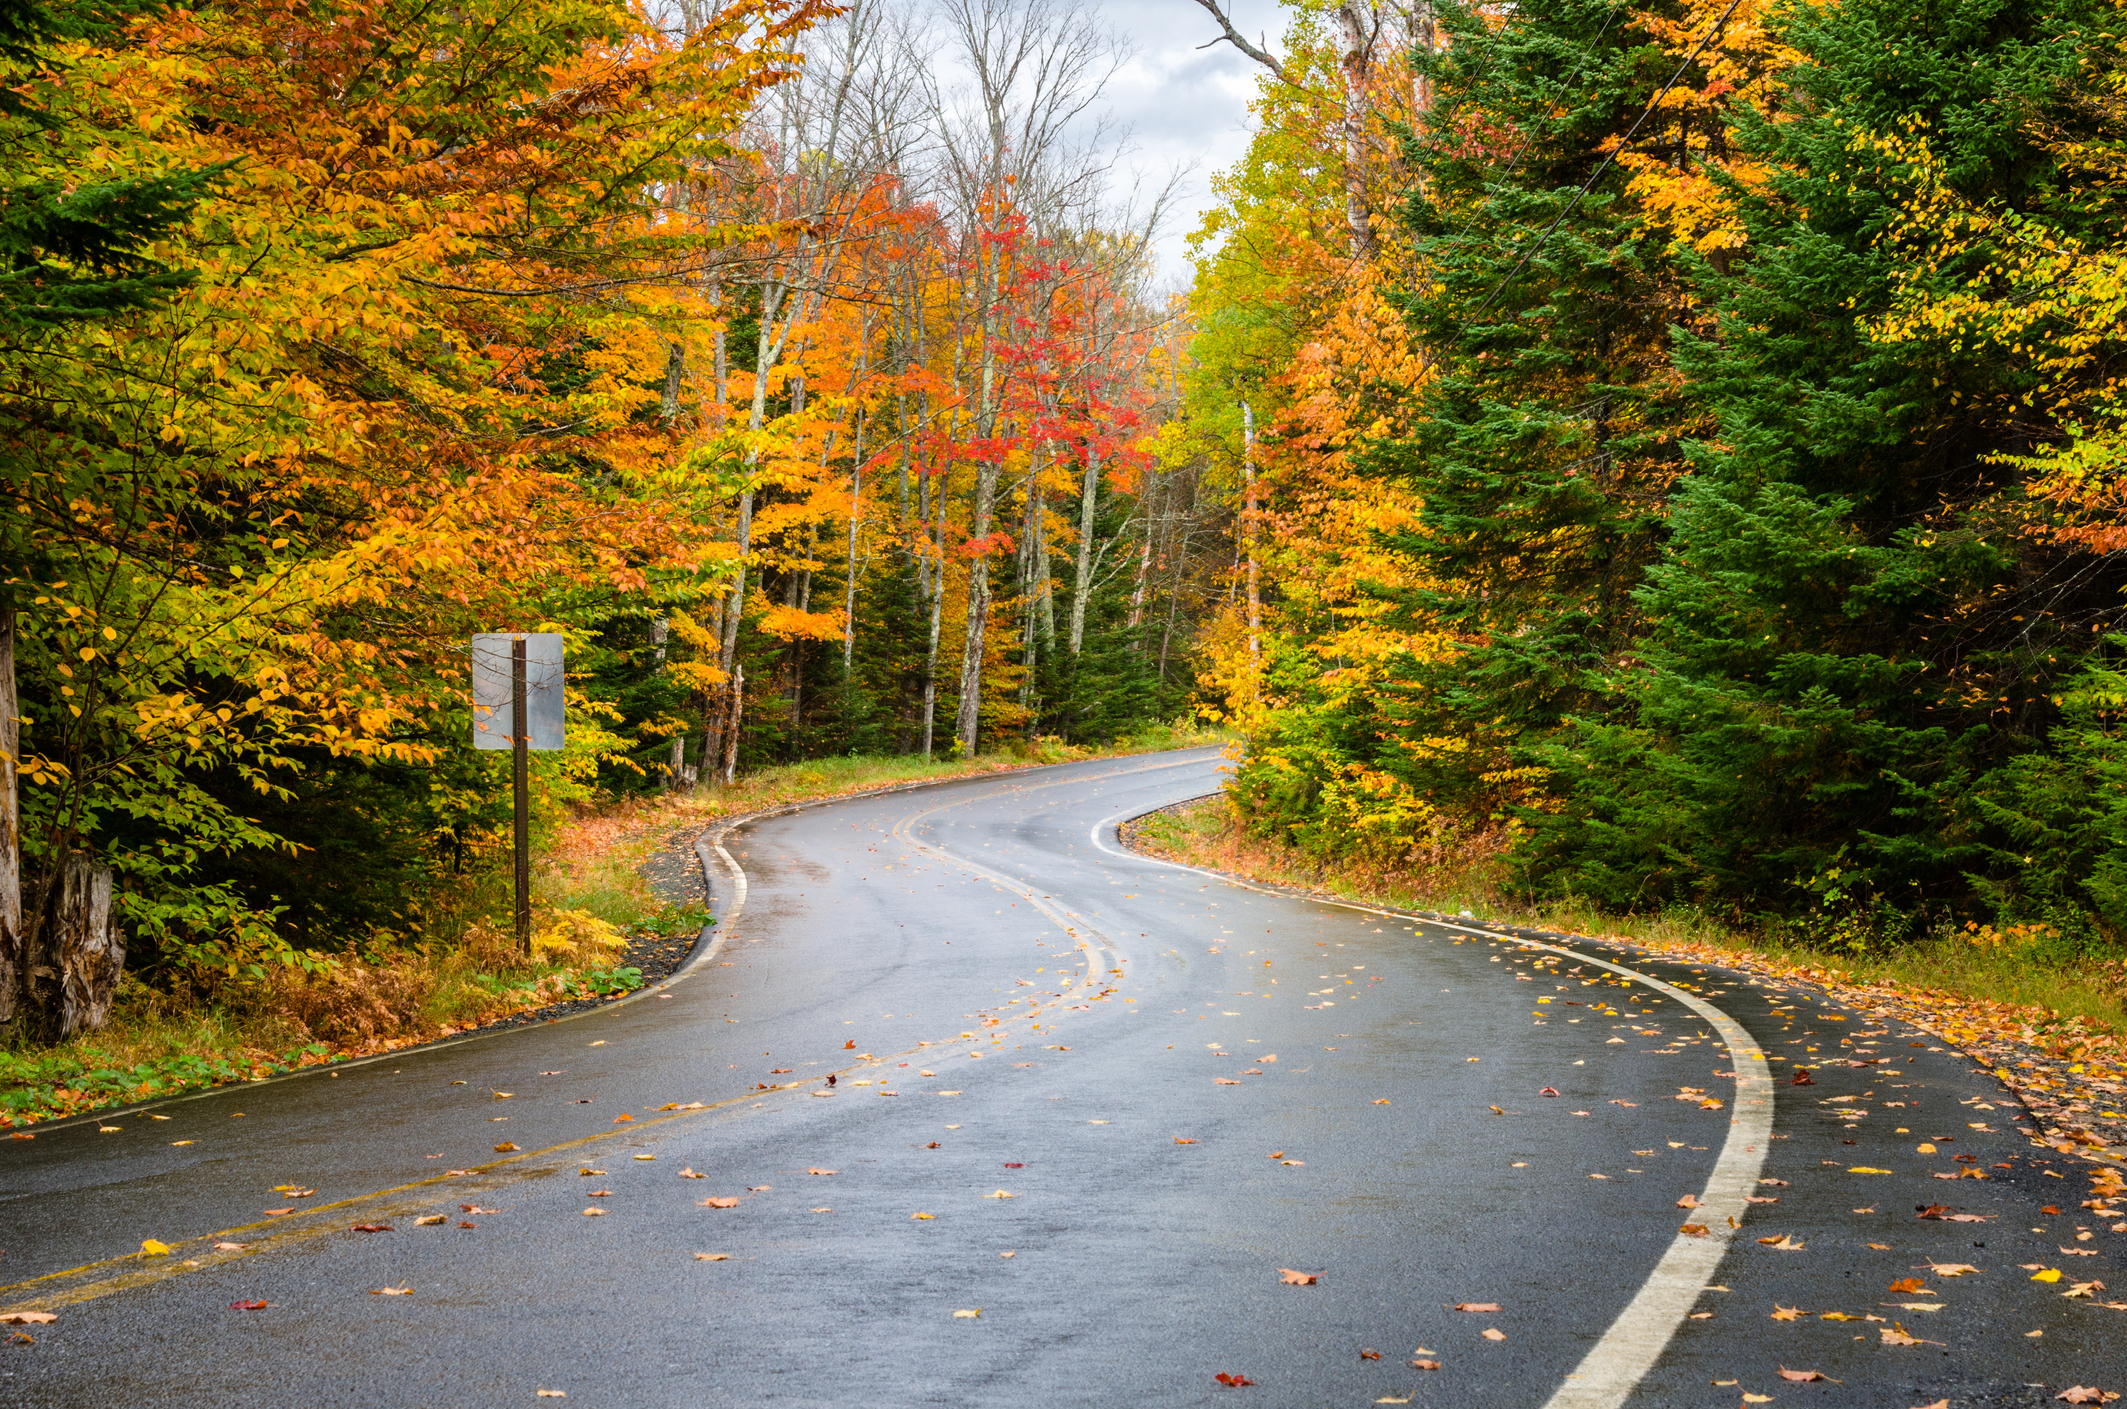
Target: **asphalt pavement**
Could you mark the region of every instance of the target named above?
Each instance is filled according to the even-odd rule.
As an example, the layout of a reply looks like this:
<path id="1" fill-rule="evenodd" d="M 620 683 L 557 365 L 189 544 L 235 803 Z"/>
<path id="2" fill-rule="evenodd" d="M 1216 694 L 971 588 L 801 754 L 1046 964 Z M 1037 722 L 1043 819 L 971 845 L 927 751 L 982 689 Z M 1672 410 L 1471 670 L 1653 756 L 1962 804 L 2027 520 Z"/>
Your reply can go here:
<path id="1" fill-rule="evenodd" d="M 2013 1096 L 1927 1031 L 1870 1020 L 1805 993 L 1590 941 L 1425 921 L 1242 885 L 1123 851 L 1116 822 L 1217 788 L 1219 754 L 1201 750 L 1047 768 L 807 808 L 740 827 L 707 852 L 720 924 L 686 968 L 640 999 L 567 1020 L 66 1124 L 0 1148 L 0 1310 L 54 1313 L 0 1348 L 0 1405 L 487 1406 L 565 1396 L 570 1405 L 1611 1405 L 2040 1406 L 2074 1384 L 2127 1391 L 2126 1278 L 2112 1226 L 2085 1208 L 2093 1165 L 2032 1144 Z"/>

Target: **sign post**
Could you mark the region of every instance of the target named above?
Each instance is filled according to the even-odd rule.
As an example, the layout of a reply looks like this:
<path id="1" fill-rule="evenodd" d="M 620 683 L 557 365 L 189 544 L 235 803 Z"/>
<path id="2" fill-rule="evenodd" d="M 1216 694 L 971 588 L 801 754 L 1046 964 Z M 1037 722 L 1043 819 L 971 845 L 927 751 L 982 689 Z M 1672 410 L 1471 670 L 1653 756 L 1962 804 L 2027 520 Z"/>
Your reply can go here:
<path id="1" fill-rule="evenodd" d="M 565 746 L 565 710 L 562 638 L 558 633 L 480 633 L 472 639 L 473 729 L 476 749 L 508 749 L 512 752 L 514 932 L 519 949 L 529 955 L 531 927 L 529 850 L 529 796 L 528 755 L 531 750 L 559 750 Z M 507 733 L 496 727 L 506 709 Z"/>

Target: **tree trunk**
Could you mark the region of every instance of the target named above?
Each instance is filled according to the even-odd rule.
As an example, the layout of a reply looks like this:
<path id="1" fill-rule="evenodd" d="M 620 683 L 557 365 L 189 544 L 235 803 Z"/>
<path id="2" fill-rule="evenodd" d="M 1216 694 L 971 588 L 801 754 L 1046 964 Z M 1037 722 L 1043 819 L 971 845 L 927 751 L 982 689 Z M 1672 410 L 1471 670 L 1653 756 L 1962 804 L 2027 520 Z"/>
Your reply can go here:
<path id="1" fill-rule="evenodd" d="M 722 756 L 720 769 L 721 781 L 727 786 L 734 782 L 743 705 L 744 674 L 742 666 L 734 664 L 729 684 L 729 697 L 726 715 L 726 727 L 722 741 Z"/>
<path id="2" fill-rule="evenodd" d="M 967 620 L 956 725 L 956 734 L 964 756 L 971 757 L 976 753 L 984 659 L 984 649 L 989 602 L 989 557 L 986 549 L 970 560 Z M 998 468 L 992 461 L 978 463 L 971 538 L 978 541 L 989 536 L 991 529 Z"/>
<path id="3" fill-rule="evenodd" d="M 0 602 L 0 1024 L 9 1020 L 15 1009 L 24 938 L 20 834 L 19 771 L 20 730 L 15 665 L 16 612 L 11 596 Z"/>
<path id="4" fill-rule="evenodd" d="M 113 872 L 79 851 L 62 854 L 55 874 L 46 877 L 38 889 L 37 912 L 32 920 L 22 963 L 21 1005 L 26 1026 L 35 1039 L 50 1044 L 104 1024 L 122 972 L 126 948 L 122 932 L 112 921 Z"/>
<path id="5" fill-rule="evenodd" d="M 1359 0 L 1343 0 L 1336 11 L 1343 48 L 1340 65 L 1343 79 L 1343 179 L 1350 252 L 1354 259 L 1370 258 L 1376 248 L 1365 181 L 1366 120 L 1368 111 L 1367 85 L 1372 34 Z"/>
<path id="6" fill-rule="evenodd" d="M 1245 510 L 1242 531 L 1246 549 L 1248 641 L 1252 693 L 1260 695 L 1261 659 L 1261 610 L 1259 564 L 1256 542 L 1258 505 L 1256 479 L 1253 461 L 1254 425 L 1251 404 L 1243 402 Z"/>
<path id="7" fill-rule="evenodd" d="M 1082 485 L 1076 565 L 1070 623 L 1069 650 L 1074 657 L 1081 652 L 1092 577 L 1092 556 L 1095 533 L 1099 475 L 1098 453 L 1088 444 Z"/>

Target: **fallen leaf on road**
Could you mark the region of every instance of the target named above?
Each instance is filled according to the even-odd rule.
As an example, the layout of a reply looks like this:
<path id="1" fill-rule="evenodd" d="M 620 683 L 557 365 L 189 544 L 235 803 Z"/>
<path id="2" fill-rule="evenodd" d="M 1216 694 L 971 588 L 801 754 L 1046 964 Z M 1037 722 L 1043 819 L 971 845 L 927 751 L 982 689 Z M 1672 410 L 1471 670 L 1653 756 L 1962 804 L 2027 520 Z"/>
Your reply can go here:
<path id="1" fill-rule="evenodd" d="M 1545 1097 L 1559 1097 L 1559 1092 L 1554 1088 L 1547 1086 L 1539 1090 L 1539 1095 Z"/>
<path id="2" fill-rule="evenodd" d="M 1805 1314 L 1799 1307 L 1786 1307 L 1776 1304 L 1776 1311 L 1770 1315 L 1770 1319 L 1790 1322 L 1799 1320 Z"/>
<path id="3" fill-rule="evenodd" d="M 935 1215 L 925 1212 L 916 1212 L 911 1215 L 912 1220 L 917 1220 L 930 1221 L 935 1219 Z"/>
<path id="4" fill-rule="evenodd" d="M 1744 1405 L 1769 1403 L 1774 1401 L 1774 1396 L 1759 1395 L 1743 1392 L 1742 1399 Z"/>
<path id="5" fill-rule="evenodd" d="M 2061 1210 L 2056 1206 L 2048 1204 L 2042 1207 L 2041 1212 L 2050 1216 L 2060 1216 Z"/>
<path id="6" fill-rule="evenodd" d="M 1702 1206 L 1696 1195 L 1687 1193 L 1676 1201 L 1676 1207 L 1694 1209 Z"/>
<path id="7" fill-rule="evenodd" d="M 1379 1361 L 1382 1357 L 1382 1353 L 1377 1350 L 1371 1348 L 1361 1349 L 1360 1355 L 1362 1359 Z"/>
<path id="8" fill-rule="evenodd" d="M 1916 1278 L 1907 1278 L 1896 1281 L 1888 1285 L 1887 1290 L 1893 1293 L 1905 1294 L 1923 1292 L 1925 1288 L 1923 1280 Z"/>
<path id="9" fill-rule="evenodd" d="M 501 1211 L 488 1209 L 472 1204 L 460 1204 L 461 1212 L 476 1215 L 492 1215 Z"/>
<path id="10" fill-rule="evenodd" d="M 727 1196 L 725 1197 L 711 1197 L 698 1201 L 698 1205 L 712 1208 L 727 1209 L 739 1206 L 740 1198 Z"/>
<path id="11" fill-rule="evenodd" d="M 1440 1362 L 1427 1359 L 1418 1359 L 1408 1362 L 1411 1368 L 1427 1371 L 1438 1371 L 1441 1367 Z"/>
<path id="12" fill-rule="evenodd" d="M 1756 1240 L 1761 1244 L 1769 1246 L 1777 1250 L 1805 1250 L 1806 1244 L 1794 1241 L 1791 1235 L 1781 1235 L 1777 1237 L 1762 1237 Z"/>
<path id="13" fill-rule="evenodd" d="M 1757 1205 L 1767 1205 L 1779 1202 L 1779 1196 L 1746 1196 L 1746 1203 Z"/>
<path id="14" fill-rule="evenodd" d="M 987 1198 L 1004 1199 L 1009 1199 L 1017 1196 L 1009 1192 L 1000 1189 L 989 1194 L 982 1196 Z"/>
<path id="15" fill-rule="evenodd" d="M 1934 1276 L 1947 1278 L 1979 1272 L 1981 1270 L 1969 1264 L 1930 1263 L 1929 1267 Z"/>
<path id="16" fill-rule="evenodd" d="M 2104 1284 L 2100 1281 L 2089 1282 L 2072 1284 L 2070 1291 L 2062 1294 L 2065 1298 L 2076 1299 L 2092 1298 L 2095 1291 L 2104 1290 Z"/>
<path id="17" fill-rule="evenodd" d="M 597 1177 L 604 1176 L 607 1171 L 588 1167 L 581 1167 L 579 1171 L 580 1176 L 585 1177 Z"/>
<path id="18" fill-rule="evenodd" d="M 1801 1383 L 1827 1381 L 1828 1377 L 1817 1371 L 1811 1370 L 1792 1370 L 1782 1367 L 1777 1371 L 1781 1378 L 1788 1381 Z"/>
<path id="19" fill-rule="evenodd" d="M 370 1294 L 377 1295 L 392 1296 L 411 1295 L 414 1290 L 410 1287 L 399 1288 L 388 1287 L 372 1290 Z"/>
<path id="20" fill-rule="evenodd" d="M 2060 1247 L 2059 1252 L 2064 1255 L 2077 1256 L 2093 1256 L 2098 1255 L 2096 1249 Z"/>
<path id="21" fill-rule="evenodd" d="M 1892 1170 L 1869 1167 L 1858 1166 L 1849 1168 L 1847 1172 L 1854 1174 L 1875 1175 L 1890 1175 Z"/>
<path id="22" fill-rule="evenodd" d="M 834 1176 L 838 1171 L 832 1169 L 813 1167 L 806 1170 L 807 1175 L 820 1176 Z"/>
<path id="23" fill-rule="evenodd" d="M 955 1319 L 975 1319 L 982 1313 L 980 1308 L 973 1309 L 963 1309 L 955 1310 L 952 1314 Z"/>
<path id="24" fill-rule="evenodd" d="M 593 1207 L 582 1210 L 582 1215 L 586 1217 L 600 1217 L 605 1216 L 605 1210 L 601 1208 Z"/>
<path id="25" fill-rule="evenodd" d="M 1018 1169 L 1026 1167 L 1023 1162 L 1005 1162 L 1003 1166 L 1008 1169 Z"/>
<path id="26" fill-rule="evenodd" d="M 227 1241 L 214 1243 L 214 1248 L 218 1250 L 242 1250 L 247 1246 L 244 1244 Z"/>
<path id="27" fill-rule="evenodd" d="M 395 1231 L 391 1225 L 378 1223 L 379 1224 L 361 1224 L 351 1225 L 350 1231 L 368 1234 Z"/>
<path id="28" fill-rule="evenodd" d="M 1761 1178 L 1758 1182 L 1761 1186 L 1776 1187 L 1789 1187 L 1789 1181 L 1776 1178 Z"/>
<path id="29" fill-rule="evenodd" d="M 1318 1283 L 1319 1274 L 1304 1272 L 1291 1269 L 1279 1268 L 1283 1285 L 1314 1285 Z"/>
<path id="30" fill-rule="evenodd" d="M 154 1239 L 148 1239 L 143 1241 L 141 1249 L 143 1255 L 152 1257 L 168 1255 L 172 1250 L 171 1246 Z"/>
<path id="31" fill-rule="evenodd" d="M 632 1114 L 624 1113 L 614 1118 L 613 1123 L 624 1123 L 631 1122 L 635 1119 Z"/>
<path id="32" fill-rule="evenodd" d="M 1220 1077 L 1214 1079 L 1215 1084 L 1241 1085 L 1242 1083 L 1235 1079 Z"/>
<path id="33" fill-rule="evenodd" d="M 0 1324 L 26 1325 L 31 1324 L 53 1324 L 57 1318 L 55 1313 L 30 1311 L 0 1314 Z"/>
<path id="34" fill-rule="evenodd" d="M 2103 1391 L 2094 1387 L 2074 1386 L 2055 1396 L 2056 1400 L 2076 1404 L 2099 1404 L 2112 1402 L 2121 1398 L 2118 1393 Z"/>
<path id="35" fill-rule="evenodd" d="M 537 1390 L 537 1397 L 552 1398 L 566 1398 L 566 1391 L 542 1388 Z M 594 1043 L 593 1046 L 602 1045 L 602 1043 Z"/>
<path id="36" fill-rule="evenodd" d="M 1496 1313 L 1501 1310 L 1501 1305 L 1494 1303 L 1464 1303 L 1454 1305 L 1453 1310 L 1469 1313 L 1485 1314 Z"/>
<path id="37" fill-rule="evenodd" d="M 295 1211 L 291 1206 L 290 1208 L 272 1209 L 264 1210 L 265 1215 L 271 1217 L 276 1217 L 290 1214 Z"/>
<path id="38" fill-rule="evenodd" d="M 1392 1101 L 1388 1098 L 1377 1098 L 1371 1103 L 1379 1105 L 1390 1105 Z"/>
<path id="39" fill-rule="evenodd" d="M 731 1260 L 731 1255 L 719 1253 L 695 1253 L 695 1260 L 706 1261 L 720 1261 Z"/>
<path id="40" fill-rule="evenodd" d="M 1214 1377 L 1217 1382 L 1229 1387 L 1253 1386 L 1255 1382 L 1242 1375 L 1221 1372 Z"/>
<path id="41" fill-rule="evenodd" d="M 691 1167 L 684 1167 L 679 1173 L 679 1177 L 693 1179 L 698 1179 L 705 1178 L 705 1175 L 691 1170 Z"/>
<path id="42" fill-rule="evenodd" d="M 262 1300 L 252 1300 L 250 1301 L 240 1301 L 229 1304 L 231 1309 L 251 1311 L 265 1309 L 269 1306 L 269 1302 Z"/>
<path id="43" fill-rule="evenodd" d="M 1710 1230 L 1707 1225 L 1688 1223 L 1680 1226 L 1679 1232 L 1684 1235 L 1694 1237 L 1706 1237 Z"/>
<path id="44" fill-rule="evenodd" d="M 2048 1268 L 2035 1273 L 2030 1280 L 2052 1283 L 2059 1281 L 2063 1275 L 2059 1269 L 2052 1269 Z"/>
<path id="45" fill-rule="evenodd" d="M 1483 1338 L 1494 1341 L 1503 1341 L 1507 1338 L 1504 1333 L 1494 1328 L 1487 1328 L 1482 1333 Z"/>
<path id="46" fill-rule="evenodd" d="M 445 1215 L 418 1216 L 414 1221 L 416 1226 L 433 1226 L 445 1224 L 448 1220 Z"/>
<path id="47" fill-rule="evenodd" d="M 1880 1332 L 1881 1344 L 1891 1346 L 1906 1346 L 1928 1344 L 1943 1344 L 1939 1342 L 1929 1341 L 1912 1336 L 1904 1330 L 1902 1326 L 1894 1323 L 1894 1326 L 1883 1328 Z"/>
<path id="48" fill-rule="evenodd" d="M 518 1146 L 511 1142 L 504 1142 L 493 1146 L 494 1151 L 500 1153 L 514 1152 L 518 1150 Z"/>
<path id="49" fill-rule="evenodd" d="M 1179 1145 L 1191 1145 L 1198 1142 L 1195 1138 L 1190 1138 L 1174 1137 L 1174 1142 Z"/>

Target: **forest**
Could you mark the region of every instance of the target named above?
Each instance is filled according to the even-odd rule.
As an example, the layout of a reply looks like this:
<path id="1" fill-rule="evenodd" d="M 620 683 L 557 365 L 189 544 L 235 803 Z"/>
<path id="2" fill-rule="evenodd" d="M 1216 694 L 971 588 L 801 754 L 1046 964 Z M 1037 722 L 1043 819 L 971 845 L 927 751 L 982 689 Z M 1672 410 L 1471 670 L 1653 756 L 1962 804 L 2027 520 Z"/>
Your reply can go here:
<path id="1" fill-rule="evenodd" d="M 1514 892 L 1794 926 L 1857 952 L 1931 934 L 2105 947 L 2127 932 L 2127 518 L 2127 67 L 2118 0 L 1561 0 L 1552 6 L 1293 0 L 1274 42 L 1201 0 L 1203 29 L 1258 71 L 1247 152 L 1190 238 L 1192 287 L 1163 288 L 1155 256 L 1167 195 L 1124 188 L 1101 95 L 1126 54 L 1097 12 L 1065 0 L 677 0 L 665 10 L 609 0 L 0 1 L 0 447 L 5 829 L 0 1008 L 34 1036 L 49 1006 L 24 955 L 80 877 L 100 875 L 140 983 L 196 992 L 433 944 L 468 886 L 505 863 L 506 761 L 472 749 L 468 640 L 478 631 L 559 631 L 569 652 L 568 749 L 533 761 L 540 824 L 621 798 L 723 787 L 773 763 L 1109 743 L 1157 720 L 1214 720 L 1244 743 L 1231 794 L 1247 828 L 1320 858 L 1405 873 L 1484 868 Z"/>
<path id="2" fill-rule="evenodd" d="M 26 898 L 0 951 L 0 991 L 45 1014 L 22 946 L 102 874 L 130 973 L 195 992 L 428 943 L 463 920 L 466 887 L 508 863 L 508 758 L 473 750 L 468 645 L 477 631 L 561 632 L 570 670 L 567 749 L 532 759 L 540 834 L 570 811 L 657 789 L 714 788 L 765 764 L 848 754 L 955 758 L 1012 745 L 1097 743 L 1193 710 L 1198 627 L 1232 588 L 1232 467 L 1170 440 L 1186 362 L 1186 309 L 1152 289 L 1145 233 L 1161 212 L 1114 187 L 1097 99 L 1119 56 L 1087 13 L 1041 0 L 964 0 L 935 9 L 760 0 L 653 13 L 609 0 L 486 0 L 447 9 L 406 1 L 39 5 L 9 0 L 0 221 L 11 267 L 0 287 L 0 444 L 13 704 L 8 783 Z"/>
<path id="3" fill-rule="evenodd" d="M 1224 621 L 1207 675 L 1245 721 L 1251 747 L 1233 793 L 1250 829 L 1323 857 L 1405 875 L 1489 869 L 1508 895 L 1577 897 L 1614 912 L 1686 911 L 1856 955 L 1945 935 L 2008 951 L 2110 952 L 2127 931 L 2127 649 L 2122 485 L 2127 485 L 2127 59 L 2121 6 L 2101 0 L 1747 0 L 1655 5 L 1562 0 L 1557 5 L 1302 8 L 1280 53 L 1246 44 L 1263 69 L 1254 146 L 1198 240 L 1196 415 L 1251 420 L 1260 502 L 1244 529 L 1262 548 L 1261 626 Z"/>

